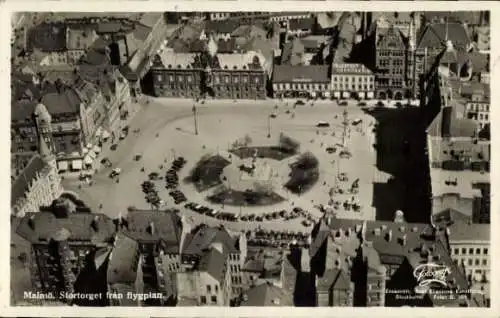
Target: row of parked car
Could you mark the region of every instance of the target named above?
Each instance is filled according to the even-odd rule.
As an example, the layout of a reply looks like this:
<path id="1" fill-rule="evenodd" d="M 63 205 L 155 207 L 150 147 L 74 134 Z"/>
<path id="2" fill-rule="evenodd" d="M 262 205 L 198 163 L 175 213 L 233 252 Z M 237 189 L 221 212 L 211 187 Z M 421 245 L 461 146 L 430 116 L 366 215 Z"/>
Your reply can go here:
<path id="1" fill-rule="evenodd" d="M 154 206 L 159 207 L 163 205 L 164 205 L 164 201 L 159 197 L 158 192 L 155 185 L 152 181 L 148 180 L 146 180 L 141 184 L 142 190 L 145 195 L 145 198 L 148 203 Z"/>
<path id="2" fill-rule="evenodd" d="M 295 247 L 300 247 L 309 248 L 309 242 L 308 236 L 310 235 L 301 232 L 297 232 L 285 231 L 287 232 L 260 229 L 254 232 L 252 231 L 247 231 L 246 234 L 249 246 L 263 246 L 280 248 Z"/>
<path id="3" fill-rule="evenodd" d="M 167 172 L 165 177 L 166 181 L 166 188 L 169 189 L 176 189 L 179 184 L 179 180 L 178 173 L 185 165 L 187 161 L 184 157 L 177 157 L 172 163 L 171 167 Z"/>
<path id="4" fill-rule="evenodd" d="M 175 204 L 180 204 L 187 201 L 187 199 L 183 192 L 179 190 L 171 190 L 169 193 L 169 194 L 173 199 Z"/>

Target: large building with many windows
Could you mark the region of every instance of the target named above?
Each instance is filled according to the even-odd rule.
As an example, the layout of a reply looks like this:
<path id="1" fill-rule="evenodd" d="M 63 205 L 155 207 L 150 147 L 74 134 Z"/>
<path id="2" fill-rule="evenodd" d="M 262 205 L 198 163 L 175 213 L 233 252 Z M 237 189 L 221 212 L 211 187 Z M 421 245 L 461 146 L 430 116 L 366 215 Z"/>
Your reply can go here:
<path id="1" fill-rule="evenodd" d="M 375 85 L 375 75 L 367 67 L 362 64 L 348 63 L 333 63 L 331 73 L 331 89 L 335 98 L 351 98 L 351 97 L 363 99 L 370 99 L 374 98 Z"/>
<path id="2" fill-rule="evenodd" d="M 308 98 L 330 98 L 330 85 L 331 79 L 329 75 L 329 67 L 326 65 L 277 65 L 274 67 L 272 80 L 273 86 L 273 98 Z"/>

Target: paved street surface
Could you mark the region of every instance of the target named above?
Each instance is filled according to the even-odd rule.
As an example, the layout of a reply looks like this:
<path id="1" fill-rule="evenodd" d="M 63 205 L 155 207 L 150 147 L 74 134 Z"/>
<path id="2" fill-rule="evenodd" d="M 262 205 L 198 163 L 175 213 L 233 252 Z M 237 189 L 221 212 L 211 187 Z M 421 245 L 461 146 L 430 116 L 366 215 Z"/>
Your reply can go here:
<path id="1" fill-rule="evenodd" d="M 336 195 L 334 199 L 343 202 L 354 198 L 362 207 L 361 212 L 345 211 L 342 206 L 336 211 L 339 218 L 375 219 L 375 210 L 372 205 L 373 182 L 386 182 L 390 175 L 377 171 L 374 145 L 375 139 L 371 125 L 376 121 L 353 102 L 346 106 L 338 106 L 336 102 L 325 101 L 294 107 L 292 102 L 264 101 L 225 101 L 213 100 L 197 106 L 198 136 L 194 132 L 193 101 L 180 99 L 150 99 L 149 103 L 143 105 L 130 124 L 130 132 L 127 138 L 119 143 L 115 152 L 109 149 L 110 143 L 105 144 L 98 160 L 108 157 L 113 164 L 112 168 L 99 167 L 91 186 L 72 178 L 66 178 L 63 183 L 66 189 L 75 191 L 95 211 L 101 211 L 113 218 L 126 214 L 127 207 L 150 208 L 144 198 L 140 185 L 150 172 L 156 171 L 163 177 L 175 157 L 182 156 L 187 160 L 187 165 L 179 172 L 180 188 L 189 200 L 221 210 L 222 206 L 212 205 L 205 200 L 207 193 L 198 193 L 191 184 L 182 181 L 201 157 L 206 154 L 225 153 L 233 142 L 248 135 L 252 140 L 251 145 L 276 145 L 281 132 L 300 141 L 300 152 L 311 151 L 319 159 L 320 177 L 313 189 L 299 196 L 280 189 L 279 193 L 286 196 L 286 201 L 275 205 L 263 207 L 246 207 L 242 210 L 238 207 L 224 206 L 224 211 L 236 213 L 265 213 L 300 206 L 318 217 L 322 214 L 314 205 L 329 203 L 329 190 L 336 185 L 345 190 L 350 188 L 354 180 L 359 178 L 359 193 Z M 339 159 L 338 152 L 330 155 L 325 149 L 342 143 L 344 109 L 348 112 L 349 121 L 361 119 L 361 123 L 355 127 L 351 125 L 346 144 L 353 156 L 348 159 Z M 301 219 L 290 221 L 277 220 L 254 223 L 265 228 L 306 230 L 300 223 Z M 217 223 L 222 222 L 184 209 L 180 204 L 179 209 L 196 222 Z M 175 206 L 165 187 L 166 182 L 162 179 L 156 182 L 160 197 L 170 206 Z M 249 228 L 249 222 L 227 222 L 228 227 L 236 230 Z M 122 168 L 118 184 L 107 176 L 114 167 Z M 330 122 L 330 128 L 316 128 L 318 121 Z M 340 171 L 346 173 L 348 181 L 338 181 L 337 176 Z M 133 160 L 134 154 L 143 154 L 139 163 Z M 277 116 L 268 125 L 268 116 L 273 113 Z M 140 129 L 140 133 L 134 133 L 134 129 Z M 271 137 L 266 137 L 270 129 Z M 143 166 L 145 171 L 140 171 Z"/>

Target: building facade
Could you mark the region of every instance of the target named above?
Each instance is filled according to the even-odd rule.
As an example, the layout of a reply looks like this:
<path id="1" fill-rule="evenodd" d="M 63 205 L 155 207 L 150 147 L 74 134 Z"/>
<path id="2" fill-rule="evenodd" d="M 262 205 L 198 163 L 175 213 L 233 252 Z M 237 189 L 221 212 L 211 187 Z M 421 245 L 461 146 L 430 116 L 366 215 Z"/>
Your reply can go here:
<path id="1" fill-rule="evenodd" d="M 152 74 L 154 82 L 154 91 L 156 96 L 173 97 L 182 97 L 199 98 L 205 96 L 221 99 L 264 99 L 266 95 L 267 75 L 263 67 L 264 59 L 261 55 L 255 52 L 249 52 L 241 54 L 218 54 L 211 56 L 207 54 L 177 53 L 166 51 L 157 59 L 152 69 Z"/>
<path id="2" fill-rule="evenodd" d="M 490 99 L 487 93 L 482 90 L 479 90 L 472 93 L 466 103 L 466 117 L 474 120 L 477 124 L 477 132 L 481 131 L 486 125 L 490 124 Z"/>
<path id="3" fill-rule="evenodd" d="M 325 65 L 275 65 L 273 72 L 272 80 L 273 88 L 273 98 L 330 98 L 330 87 L 331 79 L 329 76 L 329 67 Z"/>
<path id="4" fill-rule="evenodd" d="M 352 97 L 362 99 L 370 99 L 374 98 L 375 86 L 375 76 L 367 67 L 361 64 L 347 63 L 333 63 L 331 73 L 331 89 L 335 98 L 350 98 Z"/>
<path id="5" fill-rule="evenodd" d="M 469 281 L 475 281 L 479 282 L 484 281 L 488 282 L 490 279 L 491 261 L 490 256 L 490 224 L 475 224 L 468 221 L 458 221 L 447 228 L 447 233 L 451 256 L 455 262 L 463 267 Z"/>
<path id="6" fill-rule="evenodd" d="M 376 94 L 378 99 L 393 99 L 400 100 L 407 96 L 406 79 L 406 46 L 401 31 L 393 26 L 389 26 L 381 35 L 381 30 L 376 30 L 376 65 L 375 84 Z"/>

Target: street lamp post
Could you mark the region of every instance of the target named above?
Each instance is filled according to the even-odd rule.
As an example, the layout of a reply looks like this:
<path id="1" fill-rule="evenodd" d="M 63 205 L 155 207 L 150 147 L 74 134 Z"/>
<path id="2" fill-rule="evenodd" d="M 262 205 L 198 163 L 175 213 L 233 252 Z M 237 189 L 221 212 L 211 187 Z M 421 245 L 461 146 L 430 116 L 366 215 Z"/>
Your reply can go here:
<path id="1" fill-rule="evenodd" d="M 193 111 L 194 123 L 195 131 L 195 135 L 198 135 L 198 130 L 197 113 L 196 104 L 193 104 L 192 113 Z"/>
<path id="2" fill-rule="evenodd" d="M 270 138 L 271 136 L 271 117 L 269 114 L 267 118 L 268 122 L 268 131 L 267 138 Z"/>

